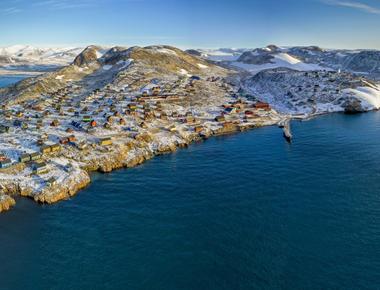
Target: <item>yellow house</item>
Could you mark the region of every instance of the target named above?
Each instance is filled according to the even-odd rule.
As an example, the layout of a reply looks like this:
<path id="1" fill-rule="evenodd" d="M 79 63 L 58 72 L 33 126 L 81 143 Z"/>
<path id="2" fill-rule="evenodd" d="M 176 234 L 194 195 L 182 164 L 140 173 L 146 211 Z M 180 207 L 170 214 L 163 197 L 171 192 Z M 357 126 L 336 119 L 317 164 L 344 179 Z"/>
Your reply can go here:
<path id="1" fill-rule="evenodd" d="M 40 147 L 40 150 L 42 154 L 47 154 L 51 152 L 52 150 L 51 151 L 51 146 L 45 145 L 44 145 Z"/>
<path id="2" fill-rule="evenodd" d="M 106 138 L 101 138 L 99 141 L 99 145 L 104 146 L 108 146 L 113 144 L 112 139 L 108 137 Z"/>

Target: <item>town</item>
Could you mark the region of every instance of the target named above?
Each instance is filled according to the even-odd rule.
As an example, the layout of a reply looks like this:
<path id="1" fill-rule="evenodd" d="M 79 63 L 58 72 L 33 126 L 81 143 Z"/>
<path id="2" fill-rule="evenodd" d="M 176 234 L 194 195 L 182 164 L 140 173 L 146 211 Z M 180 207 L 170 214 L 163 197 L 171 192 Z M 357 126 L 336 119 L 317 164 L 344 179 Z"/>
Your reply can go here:
<path id="1" fill-rule="evenodd" d="M 192 142 L 202 140 L 214 135 L 226 134 L 278 123 L 282 117 L 266 103 L 246 98 L 243 94 L 239 94 L 239 88 L 229 84 L 226 78 L 217 76 L 201 76 L 180 72 L 174 77 L 160 79 L 152 78 L 147 82 L 142 79 L 134 80 L 133 85 L 126 80 L 123 73 L 119 73 L 117 78 L 103 87 L 89 91 L 79 82 L 68 82 L 65 87 L 40 97 L 5 103 L 1 106 L 0 129 L 0 183 L 3 194 L 0 200 L 0 211 L 9 209 L 15 202 L 12 196 L 19 195 L 29 197 L 40 203 L 51 203 L 68 198 L 90 183 L 90 171 L 108 172 L 117 168 L 135 166 L 156 155 L 173 151 L 180 147 L 185 147 Z M 203 102 L 201 97 L 205 89 L 210 90 L 219 97 L 207 99 L 212 103 Z"/>
<path id="2" fill-rule="evenodd" d="M 277 68 L 263 71 L 245 81 L 245 89 L 252 94 L 257 95 L 264 99 L 271 104 L 276 104 L 275 108 L 282 112 L 294 114 L 311 114 L 311 115 L 343 111 L 348 112 L 360 112 L 367 111 L 374 108 L 378 109 L 378 102 L 373 100 L 378 92 L 378 86 L 372 81 L 361 76 L 356 75 L 349 72 L 328 70 L 318 71 L 298 71 L 286 68 Z M 364 98 L 357 98 L 358 93 L 357 88 L 364 88 L 367 93 Z"/>

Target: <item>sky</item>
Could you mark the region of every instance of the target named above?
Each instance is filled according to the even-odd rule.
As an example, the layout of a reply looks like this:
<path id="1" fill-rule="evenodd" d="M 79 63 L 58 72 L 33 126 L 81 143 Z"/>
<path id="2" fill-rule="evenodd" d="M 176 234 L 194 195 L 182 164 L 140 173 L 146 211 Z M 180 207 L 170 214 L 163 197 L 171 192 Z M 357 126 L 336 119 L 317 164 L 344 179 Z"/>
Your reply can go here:
<path id="1" fill-rule="evenodd" d="M 19 44 L 43 47 L 82 46 L 93 44 L 104 45 L 120 45 L 124 46 L 162 44 L 172 45 L 182 48 L 216 48 L 223 47 L 246 48 L 262 47 L 271 44 L 284 46 L 307 45 L 316 45 L 326 48 L 357 48 L 380 49 L 380 0 L 227 0 L 0 0 L 0 46 L 7 46 Z"/>

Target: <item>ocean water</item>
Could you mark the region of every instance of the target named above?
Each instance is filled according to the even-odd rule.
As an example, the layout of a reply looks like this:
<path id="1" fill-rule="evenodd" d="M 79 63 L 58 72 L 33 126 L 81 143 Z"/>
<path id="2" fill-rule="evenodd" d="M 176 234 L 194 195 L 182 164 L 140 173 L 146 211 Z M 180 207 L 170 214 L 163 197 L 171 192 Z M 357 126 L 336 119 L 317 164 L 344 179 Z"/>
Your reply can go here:
<path id="1" fill-rule="evenodd" d="M 336 114 L 292 124 L 294 142 L 290 146 L 283 139 L 279 128 L 268 127 L 228 136 L 215 137 L 171 154 L 157 157 L 136 168 L 115 171 L 109 174 L 93 174 L 91 185 L 70 200 L 53 205 L 38 205 L 27 199 L 18 199 L 15 209 L 0 215 L 0 289 L 256 289 L 380 289 L 380 111 L 352 116 Z"/>
<path id="2" fill-rule="evenodd" d="M 4 76 L 0 76 L 0 88 L 3 87 L 5 87 L 11 85 L 29 76 L 27 75 L 8 75 Z"/>

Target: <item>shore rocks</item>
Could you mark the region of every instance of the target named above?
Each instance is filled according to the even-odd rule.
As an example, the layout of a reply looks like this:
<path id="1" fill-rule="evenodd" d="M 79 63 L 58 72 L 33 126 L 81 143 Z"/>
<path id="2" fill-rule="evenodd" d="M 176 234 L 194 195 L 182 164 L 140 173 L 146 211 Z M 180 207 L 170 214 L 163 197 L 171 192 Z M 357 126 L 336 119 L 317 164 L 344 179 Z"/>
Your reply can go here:
<path id="1" fill-rule="evenodd" d="M 137 166 L 152 158 L 157 155 L 173 152 L 179 148 L 183 148 L 196 141 L 203 140 L 200 135 L 191 131 L 182 131 L 177 134 L 170 134 L 164 135 L 149 133 L 140 134 L 133 139 L 126 137 L 120 137 L 115 139 L 112 145 L 105 147 L 95 147 L 96 153 L 89 156 L 78 153 L 76 164 L 69 172 L 63 173 L 54 184 L 44 181 L 37 189 L 24 180 L 8 180 L 0 182 L 0 212 L 8 209 L 16 203 L 11 196 L 17 195 L 31 198 L 38 203 L 52 204 L 64 200 L 68 199 L 87 186 L 91 181 L 89 172 L 98 171 L 103 173 L 107 173 L 119 168 L 129 168 Z M 74 156 L 64 156 L 71 159 Z M 211 131 L 207 134 L 213 135 Z"/>
<path id="2" fill-rule="evenodd" d="M 362 106 L 361 101 L 357 99 L 348 99 L 344 105 L 344 110 L 345 114 L 354 114 L 361 113 L 365 111 Z"/>
<path id="3" fill-rule="evenodd" d="M 75 174 L 71 175 L 67 178 L 61 183 L 53 187 L 46 187 L 39 193 L 34 195 L 33 199 L 37 202 L 50 204 L 55 203 L 59 201 L 67 199 L 73 196 L 82 189 L 86 187 L 90 182 L 90 176 L 86 171 L 82 170 Z"/>
<path id="4" fill-rule="evenodd" d="M 15 200 L 11 197 L 7 195 L 0 195 L 0 212 L 6 211 L 10 209 L 10 208 L 16 204 Z"/>

